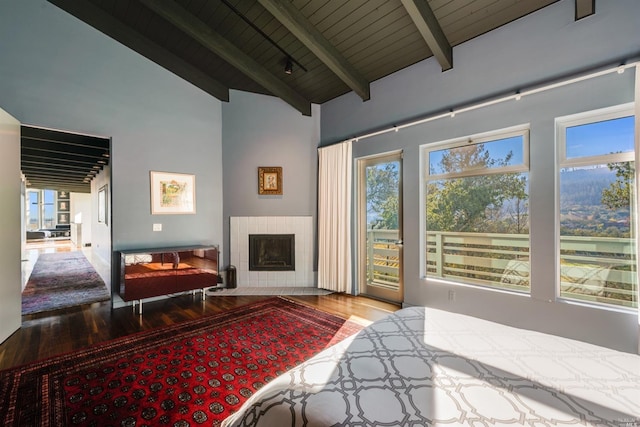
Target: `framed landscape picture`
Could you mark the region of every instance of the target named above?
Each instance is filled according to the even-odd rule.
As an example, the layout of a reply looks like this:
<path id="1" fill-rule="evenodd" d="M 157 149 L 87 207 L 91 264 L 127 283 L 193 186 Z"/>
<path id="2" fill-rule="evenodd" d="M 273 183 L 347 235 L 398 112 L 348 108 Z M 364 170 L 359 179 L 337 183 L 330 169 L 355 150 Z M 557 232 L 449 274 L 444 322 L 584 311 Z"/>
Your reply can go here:
<path id="1" fill-rule="evenodd" d="M 164 172 L 150 171 L 151 191 L 151 214 L 196 214 L 195 195 L 195 175 L 187 174 Z"/>
<path id="2" fill-rule="evenodd" d="M 282 167 L 258 167 L 258 184 L 259 194 L 270 195 L 283 195 L 282 182 Z"/>

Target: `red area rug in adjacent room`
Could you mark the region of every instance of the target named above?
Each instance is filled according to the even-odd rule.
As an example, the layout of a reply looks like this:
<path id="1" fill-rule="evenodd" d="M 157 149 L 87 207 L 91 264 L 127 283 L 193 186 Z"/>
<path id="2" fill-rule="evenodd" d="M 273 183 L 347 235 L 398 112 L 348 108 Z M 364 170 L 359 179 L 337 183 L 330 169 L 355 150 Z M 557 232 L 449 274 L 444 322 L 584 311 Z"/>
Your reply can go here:
<path id="1" fill-rule="evenodd" d="M 358 331 L 361 326 L 333 315 L 280 298 L 271 299 L 241 307 L 216 315 L 118 339 L 83 350 L 0 372 L 0 426 L 61 426 L 65 425 L 104 426 L 177 426 L 216 425 L 239 408 L 242 403 L 258 389 L 278 375 L 306 360 L 328 346 Z"/>

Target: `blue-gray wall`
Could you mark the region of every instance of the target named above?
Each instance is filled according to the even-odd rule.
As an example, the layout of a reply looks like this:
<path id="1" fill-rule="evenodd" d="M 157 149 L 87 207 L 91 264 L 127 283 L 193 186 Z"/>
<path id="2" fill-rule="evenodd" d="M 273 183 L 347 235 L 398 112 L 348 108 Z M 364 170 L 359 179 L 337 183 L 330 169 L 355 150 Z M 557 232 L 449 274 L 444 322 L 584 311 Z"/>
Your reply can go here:
<path id="1" fill-rule="evenodd" d="M 425 305 L 469 314 L 517 326 L 539 330 L 633 352 L 638 348 L 638 312 L 630 310 L 610 310 L 556 301 L 555 168 L 555 117 L 634 101 L 634 72 L 632 68 L 621 75 L 617 73 L 513 101 L 465 113 L 355 142 L 353 146 L 354 159 L 401 148 L 404 153 L 403 188 L 404 262 L 405 304 Z M 616 65 L 619 60 L 640 55 L 638 24 L 640 20 L 640 2 L 633 0 L 598 2 L 596 15 L 574 22 L 574 0 L 563 0 L 551 6 L 453 49 L 454 69 L 443 73 L 434 59 L 429 59 L 374 83 L 371 89 L 371 100 L 363 103 L 352 93 L 323 104 L 321 120 L 322 143 L 327 144 L 361 134 L 509 92 L 607 63 Z M 530 124 L 530 166 L 531 273 L 532 293 L 528 296 L 426 280 L 421 269 L 422 250 L 420 235 L 424 228 L 421 204 L 420 146 L 426 144 L 527 123 Z M 456 293 L 455 301 L 449 301 L 449 290 Z"/>
<path id="2" fill-rule="evenodd" d="M 320 107 L 312 104 L 312 117 L 305 117 L 278 98 L 231 90 L 229 103 L 224 103 L 222 108 L 223 128 L 223 146 L 222 150 L 224 162 L 224 242 L 229 243 L 229 217 L 234 216 L 316 216 L 317 182 L 317 149 L 320 139 Z M 258 166 L 281 166 L 283 170 L 283 195 L 258 195 Z M 227 247 L 224 254 L 224 260 L 229 260 L 229 252 Z"/>
<path id="3" fill-rule="evenodd" d="M 222 193 L 221 102 L 73 17 L 44 0 L 11 0 L 0 3 L 0 106 L 25 124 L 112 137 L 111 168 L 111 234 L 113 250 L 155 246 L 210 243 L 222 244 Z M 150 215 L 150 170 L 195 174 L 197 214 L 193 215 Z M 101 253 L 108 252 L 110 235 L 93 228 L 94 244 Z M 163 232 L 152 232 L 152 223 L 163 223 Z"/>

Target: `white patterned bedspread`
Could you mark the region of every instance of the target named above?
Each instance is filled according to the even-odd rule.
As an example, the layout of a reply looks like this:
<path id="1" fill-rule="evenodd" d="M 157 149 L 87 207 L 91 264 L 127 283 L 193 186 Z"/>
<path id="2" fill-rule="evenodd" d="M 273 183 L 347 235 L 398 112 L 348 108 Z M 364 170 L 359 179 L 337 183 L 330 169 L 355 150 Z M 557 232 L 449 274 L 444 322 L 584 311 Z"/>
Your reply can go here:
<path id="1" fill-rule="evenodd" d="M 367 327 L 356 335 L 324 351 L 269 383 L 248 400 L 239 412 L 225 420 L 224 426 L 399 426 L 459 425 L 490 426 L 506 425 L 549 426 L 587 425 L 625 427 L 640 426 L 640 356 L 541 333 L 514 328 L 466 316 L 433 309 L 414 307 L 401 310 Z"/>

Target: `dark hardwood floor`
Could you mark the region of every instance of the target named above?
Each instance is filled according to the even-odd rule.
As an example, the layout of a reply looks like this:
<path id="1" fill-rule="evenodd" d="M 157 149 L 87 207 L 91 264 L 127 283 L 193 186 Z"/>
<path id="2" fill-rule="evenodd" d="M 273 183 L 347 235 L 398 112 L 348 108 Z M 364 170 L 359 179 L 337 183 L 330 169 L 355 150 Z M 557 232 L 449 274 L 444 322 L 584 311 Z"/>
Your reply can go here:
<path id="1" fill-rule="evenodd" d="M 151 329 L 174 324 L 221 312 L 226 310 L 271 297 L 265 296 L 209 296 L 203 300 L 199 294 L 194 296 L 189 294 L 157 301 L 144 303 L 144 315 L 137 315 L 129 306 L 111 310 L 110 303 L 99 303 L 71 308 L 53 312 L 23 316 L 22 327 L 0 345 L 0 369 L 5 369 L 89 346 L 101 342 Z M 361 319 L 374 321 L 400 308 L 396 305 L 366 298 L 340 294 L 333 294 L 324 296 L 289 296 L 290 299 L 345 318 Z"/>

